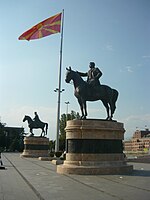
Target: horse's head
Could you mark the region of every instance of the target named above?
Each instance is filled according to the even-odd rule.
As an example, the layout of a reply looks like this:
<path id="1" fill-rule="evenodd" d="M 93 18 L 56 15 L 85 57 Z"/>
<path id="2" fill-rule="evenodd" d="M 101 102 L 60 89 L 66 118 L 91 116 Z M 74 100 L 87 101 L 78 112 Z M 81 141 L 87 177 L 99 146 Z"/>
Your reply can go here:
<path id="1" fill-rule="evenodd" d="M 25 115 L 24 119 L 23 117 L 23 121 L 24 123 L 27 119 L 27 116 Z"/>
<path id="2" fill-rule="evenodd" d="M 70 83 L 71 80 L 73 80 L 73 83 L 76 88 L 77 86 L 82 84 L 86 82 L 81 78 L 81 77 L 77 71 L 73 71 L 71 68 L 71 67 L 65 69 L 68 71 L 66 73 L 66 78 L 65 79 L 66 83 Z"/>
<path id="3" fill-rule="evenodd" d="M 28 121 L 32 121 L 31 117 L 26 115 L 25 116 L 23 119 L 23 123 L 24 122 L 27 120 Z"/>
<path id="4" fill-rule="evenodd" d="M 73 70 L 72 72 L 71 67 L 65 69 L 68 71 L 66 73 L 66 78 L 65 79 L 66 83 L 69 83 L 71 81 L 72 77 L 72 74 Z"/>

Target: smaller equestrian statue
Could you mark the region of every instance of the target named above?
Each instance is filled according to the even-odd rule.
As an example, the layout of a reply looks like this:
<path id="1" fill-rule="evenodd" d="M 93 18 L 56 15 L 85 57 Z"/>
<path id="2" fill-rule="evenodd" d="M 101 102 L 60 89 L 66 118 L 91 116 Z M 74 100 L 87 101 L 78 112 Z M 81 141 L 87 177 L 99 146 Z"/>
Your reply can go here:
<path id="1" fill-rule="evenodd" d="M 32 118 L 29 116 L 25 115 L 24 120 L 23 118 L 23 122 L 27 121 L 28 122 L 28 126 L 30 130 L 31 135 L 30 133 L 29 137 L 34 136 L 33 131 L 31 130 L 35 129 L 39 129 L 39 127 L 42 131 L 40 137 L 45 137 L 46 134 L 47 136 L 48 124 L 49 123 L 45 123 L 40 120 L 38 115 L 36 111 L 35 113 L 35 117 L 32 121 Z"/>
<path id="2" fill-rule="evenodd" d="M 87 110 L 86 101 L 94 101 L 101 100 L 106 109 L 107 113 L 107 117 L 106 120 L 112 120 L 116 107 L 116 102 L 119 94 L 117 90 L 113 89 L 106 85 L 102 85 L 100 84 L 96 86 L 93 86 L 88 83 L 89 82 L 84 81 L 80 75 L 81 73 L 73 71 L 71 68 L 71 67 L 65 69 L 67 70 L 66 76 L 66 80 L 65 78 L 66 83 L 70 83 L 71 79 L 73 81 L 74 89 L 74 94 L 77 99 L 80 106 L 81 112 L 82 114 L 81 119 L 86 119 L 87 114 Z"/>

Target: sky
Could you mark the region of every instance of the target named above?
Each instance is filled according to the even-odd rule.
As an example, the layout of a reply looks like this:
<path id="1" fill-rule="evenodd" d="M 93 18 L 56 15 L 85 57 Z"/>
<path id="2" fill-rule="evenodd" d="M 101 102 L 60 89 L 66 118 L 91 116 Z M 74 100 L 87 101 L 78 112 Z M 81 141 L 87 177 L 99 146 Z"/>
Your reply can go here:
<path id="1" fill-rule="evenodd" d="M 76 71 L 88 72 L 89 66 L 89 62 L 93 61 L 103 74 L 100 80 L 101 84 L 105 84 L 119 91 L 119 97 L 117 103 L 117 108 L 113 118 L 119 122 L 124 123 L 125 133 L 125 139 L 130 139 L 136 129 L 140 129 L 150 128 L 150 92 L 149 88 L 150 84 L 150 0 L 57 0 L 28 0 L 24 1 L 20 0 L 0 0 L 0 92 L 0 120 L 8 126 L 19 127 L 25 127 L 25 132 L 29 132 L 27 122 L 21 121 L 26 114 L 34 118 L 34 111 L 38 112 L 40 119 L 49 124 L 48 137 L 55 140 L 56 134 L 57 106 L 57 95 L 59 94 L 53 91 L 58 87 L 58 77 L 60 53 L 60 33 L 55 34 L 36 40 L 29 41 L 17 39 L 24 32 L 36 24 L 60 12 L 64 9 L 64 26 L 62 72 L 61 81 L 62 89 L 66 89 L 61 94 L 60 110 L 62 114 L 67 112 L 67 104 L 64 103 L 69 101 L 68 108 L 68 113 L 72 110 L 81 113 L 76 99 L 73 94 L 74 89 L 73 85 L 65 83 L 66 67 L 70 66 Z M 100 100 L 96 102 L 88 103 L 88 118 L 106 119 L 106 111 Z M 35 134 L 40 134 L 35 131 Z"/>

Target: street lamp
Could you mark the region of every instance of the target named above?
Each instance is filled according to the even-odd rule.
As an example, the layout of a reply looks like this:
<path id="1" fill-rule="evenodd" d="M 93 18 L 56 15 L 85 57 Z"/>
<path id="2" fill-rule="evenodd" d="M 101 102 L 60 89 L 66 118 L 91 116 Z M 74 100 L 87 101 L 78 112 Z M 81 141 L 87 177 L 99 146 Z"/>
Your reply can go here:
<path id="1" fill-rule="evenodd" d="M 68 100 L 66 103 L 65 101 L 66 107 L 67 105 L 66 110 L 66 116 L 68 116 L 68 107 L 70 103 Z"/>
<path id="2" fill-rule="evenodd" d="M 57 88 L 53 91 L 56 92 L 58 92 L 58 99 L 57 114 L 57 126 L 56 139 L 55 148 L 55 152 L 59 151 L 59 126 L 60 112 L 60 95 L 64 90 L 65 92 L 65 89 L 59 90 L 61 89 Z"/>
<path id="3" fill-rule="evenodd" d="M 58 92 L 59 90 L 57 87 L 54 91 L 54 92 Z M 60 93 L 64 91 L 65 91 L 65 89 L 61 89 L 63 90 L 60 90 Z"/>

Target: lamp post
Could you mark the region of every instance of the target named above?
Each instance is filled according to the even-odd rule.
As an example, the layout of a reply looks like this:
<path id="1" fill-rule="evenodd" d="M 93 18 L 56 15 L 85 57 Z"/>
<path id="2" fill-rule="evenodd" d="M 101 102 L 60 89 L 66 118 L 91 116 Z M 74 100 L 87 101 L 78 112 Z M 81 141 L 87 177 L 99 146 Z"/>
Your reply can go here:
<path id="1" fill-rule="evenodd" d="M 66 110 L 66 117 L 68 120 L 68 107 L 70 103 L 68 100 L 66 103 L 65 101 L 66 107 L 67 105 Z"/>
<path id="2" fill-rule="evenodd" d="M 60 95 L 64 90 L 65 92 L 65 89 L 59 90 L 61 89 L 57 88 L 53 91 L 55 92 L 58 92 L 58 99 L 57 114 L 57 126 L 56 139 L 55 148 L 55 152 L 59 151 L 59 125 L 60 121 L 59 123 L 60 117 Z"/>
<path id="3" fill-rule="evenodd" d="M 67 126 L 68 116 L 68 107 L 70 103 L 71 102 L 67 101 L 65 102 L 66 106 L 66 124 Z M 65 150 L 67 153 L 67 140 L 65 140 Z"/>
<path id="4" fill-rule="evenodd" d="M 60 50 L 60 58 L 59 62 L 60 60 L 59 66 L 58 81 L 58 88 L 57 88 L 53 91 L 58 92 L 58 99 L 57 114 L 57 126 L 56 141 L 55 148 L 55 152 L 59 151 L 59 126 L 60 110 L 60 95 L 62 91 L 63 93 L 64 89 L 61 89 L 61 81 L 62 65 L 62 55 L 63 39 L 63 32 L 64 16 L 64 10 L 63 8 L 62 17 L 62 22 L 61 31 L 61 35 Z"/>

